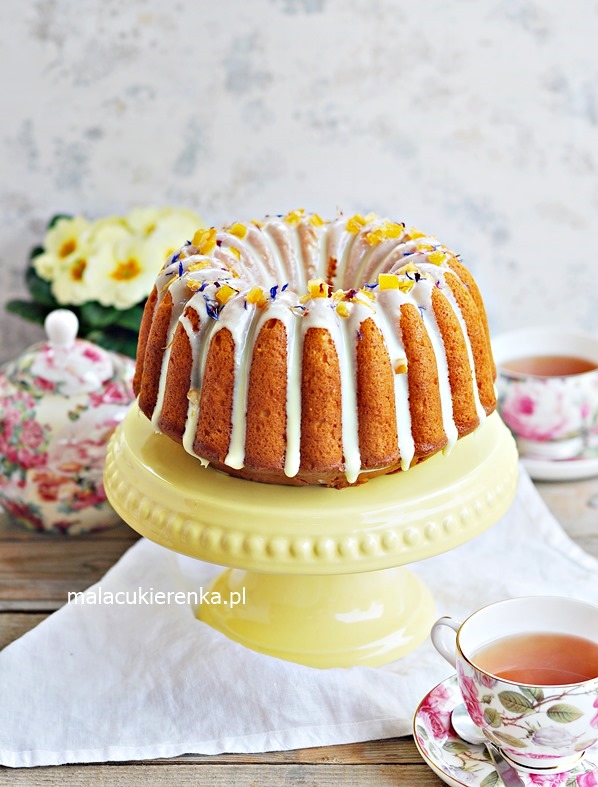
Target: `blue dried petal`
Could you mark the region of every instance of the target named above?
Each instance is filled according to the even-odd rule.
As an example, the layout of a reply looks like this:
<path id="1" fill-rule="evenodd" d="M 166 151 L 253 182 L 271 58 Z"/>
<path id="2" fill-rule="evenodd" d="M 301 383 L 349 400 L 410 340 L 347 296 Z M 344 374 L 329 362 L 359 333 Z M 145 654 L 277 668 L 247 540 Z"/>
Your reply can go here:
<path id="1" fill-rule="evenodd" d="M 270 297 L 273 299 L 275 299 L 277 294 L 278 286 L 279 285 L 274 285 L 274 286 L 270 288 Z"/>
<path id="2" fill-rule="evenodd" d="M 185 245 L 191 245 L 191 241 L 190 240 L 186 240 L 185 243 Z"/>
<path id="3" fill-rule="evenodd" d="M 423 320 L 423 313 L 426 309 L 427 308 L 419 304 L 418 308 L 420 312 L 420 314 Z"/>
<path id="4" fill-rule="evenodd" d="M 366 288 L 373 289 L 379 286 L 377 282 L 374 283 L 367 283 L 364 285 Z"/>
<path id="5" fill-rule="evenodd" d="M 287 281 L 281 288 L 281 292 L 283 292 L 287 289 L 289 285 Z"/>
<path id="6" fill-rule="evenodd" d="M 209 285 L 209 283 L 208 281 L 204 281 L 200 287 L 198 291 L 201 292 Z"/>
<path id="7" fill-rule="evenodd" d="M 184 272 L 184 268 L 183 263 L 182 261 L 179 261 L 178 268 L 178 274 L 179 278 L 183 276 Z"/>
<path id="8" fill-rule="evenodd" d="M 179 260 L 181 253 L 180 251 L 173 256 L 171 260 L 171 264 L 177 263 L 176 262 Z"/>
<path id="9" fill-rule="evenodd" d="M 207 297 L 205 300 L 206 304 L 206 308 L 208 316 L 215 320 L 219 320 L 219 314 L 218 305 L 215 301 L 209 300 Z"/>

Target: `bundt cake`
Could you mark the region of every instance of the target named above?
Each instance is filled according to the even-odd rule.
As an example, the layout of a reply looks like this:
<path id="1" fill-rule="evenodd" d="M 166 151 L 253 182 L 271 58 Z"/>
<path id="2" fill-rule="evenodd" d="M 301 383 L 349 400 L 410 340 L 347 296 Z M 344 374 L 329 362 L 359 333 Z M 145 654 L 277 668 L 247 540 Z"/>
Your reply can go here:
<path id="1" fill-rule="evenodd" d="M 406 469 L 442 450 L 448 451 L 458 438 L 472 432 L 495 407 L 494 370 L 486 317 L 479 289 L 458 256 L 422 231 L 373 215 L 339 216 L 330 222 L 300 210 L 259 221 L 200 231 L 166 261 L 146 305 L 140 330 L 134 385 L 141 411 L 151 420 L 156 430 L 179 442 L 202 463 L 244 478 L 276 484 L 321 484 L 338 488 L 363 482 L 376 475 Z"/>

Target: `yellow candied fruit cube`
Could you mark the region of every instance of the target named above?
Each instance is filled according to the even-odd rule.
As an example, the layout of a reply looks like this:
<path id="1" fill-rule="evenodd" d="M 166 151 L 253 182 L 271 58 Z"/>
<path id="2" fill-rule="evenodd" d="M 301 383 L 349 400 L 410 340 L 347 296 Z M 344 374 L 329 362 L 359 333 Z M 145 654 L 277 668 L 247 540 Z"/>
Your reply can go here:
<path id="1" fill-rule="evenodd" d="M 399 288 L 402 292 L 407 293 L 411 291 L 415 284 L 415 280 L 407 279 L 405 280 L 401 280 L 399 284 Z"/>
<path id="2" fill-rule="evenodd" d="M 324 222 L 324 220 L 319 216 L 320 215 L 315 213 L 310 215 L 309 219 L 309 223 L 313 226 L 320 227 L 318 226 L 323 226 Z"/>
<path id="3" fill-rule="evenodd" d="M 378 282 L 381 290 L 396 289 L 400 289 L 401 282 L 399 278 L 396 274 L 389 274 L 379 274 L 378 278 Z"/>
<path id="4" fill-rule="evenodd" d="M 254 219 L 252 219 L 250 223 L 259 228 L 261 228 L 264 226 L 264 222 L 260 220 Z"/>
<path id="5" fill-rule="evenodd" d="M 406 373 L 407 369 L 407 358 L 401 359 L 396 359 L 394 363 L 394 370 L 395 374 L 401 374 Z"/>
<path id="6" fill-rule="evenodd" d="M 336 311 L 339 315 L 340 317 L 344 318 L 348 318 L 349 316 L 349 310 L 347 304 L 343 302 L 340 302 L 336 307 Z"/>
<path id="7" fill-rule="evenodd" d="M 439 250 L 435 250 L 428 255 L 428 261 L 434 264 L 439 265 L 443 264 L 446 260 L 447 256 L 443 251 Z"/>
<path id="8" fill-rule="evenodd" d="M 397 272 L 401 274 L 412 273 L 420 272 L 418 268 L 414 263 L 410 262 L 401 267 Z"/>
<path id="9" fill-rule="evenodd" d="M 199 279 L 189 278 L 185 278 L 186 285 L 190 290 L 195 291 L 199 290 L 203 282 L 203 281 Z"/>
<path id="10" fill-rule="evenodd" d="M 346 229 L 348 232 L 356 234 L 367 224 L 367 219 L 360 214 L 356 214 L 347 220 Z"/>
<path id="11" fill-rule="evenodd" d="M 384 231 L 382 227 L 370 231 L 366 233 L 365 238 L 367 242 L 370 246 L 374 246 L 379 245 L 382 241 L 386 239 Z"/>
<path id="12" fill-rule="evenodd" d="M 404 233 L 405 229 L 403 224 L 399 223 L 391 222 L 387 222 L 385 226 L 386 237 L 390 239 L 400 238 Z"/>
<path id="13" fill-rule="evenodd" d="M 187 272 L 191 272 L 206 268 L 210 266 L 210 262 L 206 260 L 204 260 L 199 262 L 195 263 L 187 268 Z"/>
<path id="14" fill-rule="evenodd" d="M 410 227 L 408 231 L 409 238 L 413 240 L 424 237 L 427 237 L 427 234 L 418 229 L 414 227 Z"/>
<path id="15" fill-rule="evenodd" d="M 290 211 L 284 218 L 287 223 L 291 225 L 297 225 L 301 221 L 305 214 L 305 210 L 302 208 Z"/>
<path id="16" fill-rule="evenodd" d="M 238 292 L 227 284 L 222 284 L 217 290 L 215 296 L 216 299 L 219 303 L 224 304 L 234 295 Z"/>
<path id="17" fill-rule="evenodd" d="M 232 269 L 231 267 L 230 272 L 234 278 L 240 278 L 240 274 L 233 268 Z"/>
<path id="18" fill-rule="evenodd" d="M 263 290 L 257 286 L 253 286 L 249 291 L 246 297 L 247 303 L 256 305 L 259 307 L 263 307 L 267 302 L 267 298 Z"/>
<path id="19" fill-rule="evenodd" d="M 231 253 L 232 253 L 239 261 L 241 257 L 241 253 L 239 249 L 233 246 L 226 247 L 228 248 L 226 249 Z"/>
<path id="20" fill-rule="evenodd" d="M 308 292 L 310 298 L 326 298 L 329 296 L 331 288 L 329 284 L 322 279 L 310 279 L 308 282 Z"/>
<path id="21" fill-rule="evenodd" d="M 377 298 L 376 297 L 374 293 L 371 289 L 363 287 L 360 291 L 360 293 L 366 296 L 369 300 L 373 301 Z"/>
<path id="22" fill-rule="evenodd" d="M 227 228 L 227 232 L 231 234 L 240 239 L 242 239 L 246 236 L 247 232 L 247 228 L 243 223 L 236 222 Z"/>
<path id="23" fill-rule="evenodd" d="M 215 228 L 211 228 L 204 230 L 198 230 L 193 237 L 193 245 L 196 246 L 201 254 L 208 255 L 216 246 L 216 235 L 217 233 Z"/>
<path id="24" fill-rule="evenodd" d="M 430 252 L 434 251 L 434 246 L 430 244 L 426 243 L 419 243 L 416 247 L 417 251 L 422 252 Z"/>

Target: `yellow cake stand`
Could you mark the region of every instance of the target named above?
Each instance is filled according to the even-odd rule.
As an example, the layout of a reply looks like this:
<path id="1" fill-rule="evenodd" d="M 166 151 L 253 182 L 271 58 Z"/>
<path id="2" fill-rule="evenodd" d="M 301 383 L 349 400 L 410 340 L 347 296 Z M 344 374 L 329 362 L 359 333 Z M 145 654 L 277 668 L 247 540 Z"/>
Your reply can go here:
<path id="1" fill-rule="evenodd" d="M 295 662 L 317 667 L 385 664 L 404 655 L 425 640 L 435 614 L 431 593 L 419 578 L 403 566 L 452 549 L 484 531 L 504 514 L 514 498 L 517 480 L 517 453 L 512 436 L 497 414 L 492 414 L 476 432 L 458 441 L 449 456 L 437 455 L 406 472 L 378 477 L 363 485 L 340 490 L 317 487 L 287 487 L 245 481 L 203 466 L 172 440 L 156 432 L 134 404 L 110 442 L 105 471 L 107 497 L 119 515 L 140 534 L 174 551 L 230 568 L 217 577 L 211 589 L 220 593 L 223 603 L 199 606 L 199 618 L 249 648 Z M 246 603 L 233 606 L 224 603 L 231 591 L 243 592 Z"/>

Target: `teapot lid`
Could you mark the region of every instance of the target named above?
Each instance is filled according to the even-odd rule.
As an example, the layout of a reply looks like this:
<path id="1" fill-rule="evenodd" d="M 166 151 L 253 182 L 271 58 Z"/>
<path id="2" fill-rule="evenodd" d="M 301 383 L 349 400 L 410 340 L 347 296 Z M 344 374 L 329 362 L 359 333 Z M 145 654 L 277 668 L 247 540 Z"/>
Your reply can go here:
<path id="1" fill-rule="evenodd" d="M 79 323 L 77 317 L 72 311 L 65 309 L 58 309 L 47 315 L 44 325 L 48 339 L 31 347 L 6 367 L 6 372 L 8 377 L 22 388 L 37 393 L 57 393 L 67 396 L 93 392 L 97 390 L 113 377 L 115 371 L 111 353 L 88 341 L 77 338 Z"/>

